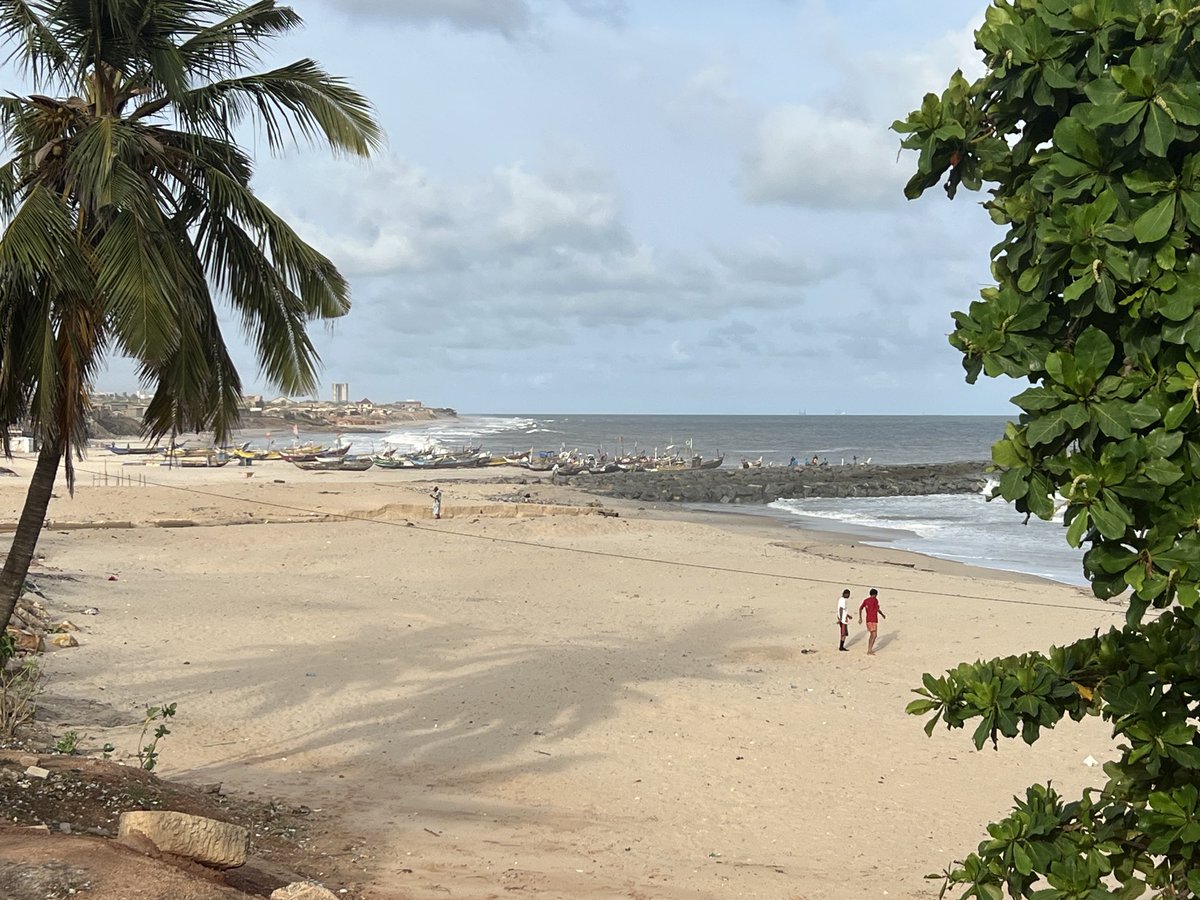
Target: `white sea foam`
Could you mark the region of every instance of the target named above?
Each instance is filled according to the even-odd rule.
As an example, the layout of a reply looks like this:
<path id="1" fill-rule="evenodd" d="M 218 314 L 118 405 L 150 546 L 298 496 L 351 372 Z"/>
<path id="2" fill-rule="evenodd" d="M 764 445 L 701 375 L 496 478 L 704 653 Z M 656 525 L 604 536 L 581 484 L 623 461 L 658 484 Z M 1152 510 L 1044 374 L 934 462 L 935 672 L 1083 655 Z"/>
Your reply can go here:
<path id="1" fill-rule="evenodd" d="M 823 520 L 869 529 L 884 529 L 892 533 L 890 539 L 869 535 L 868 543 L 880 543 L 933 556 L 991 568 L 1023 572 L 1074 584 L 1085 584 L 1080 563 L 1081 552 L 1067 546 L 1061 520 L 1047 522 L 1034 518 L 1025 523 L 1023 515 L 1001 501 L 987 501 L 983 494 L 902 497 L 782 500 L 771 505 L 816 524 Z"/>

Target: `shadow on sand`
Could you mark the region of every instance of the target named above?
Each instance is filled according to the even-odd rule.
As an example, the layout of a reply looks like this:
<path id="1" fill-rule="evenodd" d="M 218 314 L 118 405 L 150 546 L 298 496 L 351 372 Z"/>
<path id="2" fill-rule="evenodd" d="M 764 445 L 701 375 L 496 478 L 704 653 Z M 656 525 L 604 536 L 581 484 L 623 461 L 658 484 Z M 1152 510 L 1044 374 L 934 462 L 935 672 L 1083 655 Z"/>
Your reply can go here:
<path id="1" fill-rule="evenodd" d="M 253 745 L 238 741 L 239 749 L 205 767 L 206 774 L 218 776 L 231 767 L 336 747 L 339 766 L 352 765 L 357 758 L 370 758 L 372 770 L 403 778 L 420 770 L 424 783 L 456 774 L 481 781 L 569 767 L 574 757 L 542 750 L 616 715 L 619 703 L 653 700 L 650 684 L 681 679 L 735 681 L 748 676 L 723 672 L 719 662 L 732 646 L 761 637 L 762 625 L 739 618 L 699 620 L 673 635 L 570 636 L 553 643 L 513 643 L 476 652 L 469 648 L 482 640 L 495 644 L 495 632 L 466 625 L 437 625 L 420 630 L 419 640 L 405 641 L 405 631 L 383 640 L 376 630 L 284 654 L 279 647 L 249 646 L 240 657 L 210 668 L 194 663 L 189 674 L 159 679 L 159 696 L 182 697 L 213 685 L 225 685 L 240 729 L 275 735 Z M 260 677 L 256 684 L 240 688 L 248 671 Z"/>

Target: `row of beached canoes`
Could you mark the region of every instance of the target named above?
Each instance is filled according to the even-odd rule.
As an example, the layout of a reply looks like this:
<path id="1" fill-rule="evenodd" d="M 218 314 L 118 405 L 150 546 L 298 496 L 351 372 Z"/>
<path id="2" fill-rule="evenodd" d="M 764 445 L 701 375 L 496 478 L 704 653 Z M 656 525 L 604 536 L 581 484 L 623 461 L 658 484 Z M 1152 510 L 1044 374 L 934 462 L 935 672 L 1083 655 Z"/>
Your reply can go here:
<path id="1" fill-rule="evenodd" d="M 535 450 L 509 455 L 495 455 L 478 447 L 467 447 L 454 451 L 431 449 L 406 453 L 394 450 L 374 455 L 350 455 L 351 444 L 334 447 L 313 444 L 279 449 L 254 447 L 247 442 L 236 448 L 190 447 L 153 448 L 119 447 L 112 443 L 106 448 L 117 455 L 139 455 L 162 454 L 165 459 L 163 465 L 183 467 L 220 467 L 235 459 L 247 464 L 258 461 L 287 461 L 306 471 L 364 471 L 375 467 L 383 469 L 452 469 L 507 465 L 559 475 L 602 474 L 620 471 L 680 471 L 717 468 L 723 463 L 724 456 L 705 460 L 700 454 L 656 456 L 636 455 L 610 457 L 606 454 L 582 454 L 578 450 L 540 451 Z"/>

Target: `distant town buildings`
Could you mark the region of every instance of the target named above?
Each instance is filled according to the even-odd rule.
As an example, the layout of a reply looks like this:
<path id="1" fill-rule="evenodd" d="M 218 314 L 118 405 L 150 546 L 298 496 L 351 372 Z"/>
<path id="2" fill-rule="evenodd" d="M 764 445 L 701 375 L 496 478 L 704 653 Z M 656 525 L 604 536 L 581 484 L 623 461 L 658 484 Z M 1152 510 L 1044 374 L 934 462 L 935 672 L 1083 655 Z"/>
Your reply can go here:
<path id="1" fill-rule="evenodd" d="M 357 401 L 348 400 L 349 383 L 333 383 L 334 400 L 298 399 L 282 396 L 267 400 L 261 395 L 243 395 L 240 404 L 240 427 L 248 429 L 296 425 L 301 428 L 388 427 L 397 422 L 430 419 L 457 415 L 453 409 L 425 407 L 420 400 L 407 400 L 378 404 L 365 397 Z M 95 392 L 92 396 L 92 419 L 100 425 L 114 417 L 125 422 L 140 422 L 147 411 L 150 396 L 140 393 Z"/>

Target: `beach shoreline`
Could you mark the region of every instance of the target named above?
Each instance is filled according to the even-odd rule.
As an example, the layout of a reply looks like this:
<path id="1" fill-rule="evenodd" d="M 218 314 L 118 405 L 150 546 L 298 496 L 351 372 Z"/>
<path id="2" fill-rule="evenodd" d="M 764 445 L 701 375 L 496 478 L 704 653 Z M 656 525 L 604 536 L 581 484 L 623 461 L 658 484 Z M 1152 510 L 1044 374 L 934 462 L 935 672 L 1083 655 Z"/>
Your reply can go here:
<path id="1" fill-rule="evenodd" d="M 151 702 L 179 702 L 178 720 L 161 756 L 163 775 L 302 802 L 363 843 L 361 898 L 484 896 L 513 889 L 544 897 L 861 897 L 929 897 L 937 893 L 922 877 L 973 847 L 1024 784 L 1052 777 L 1067 793 L 1103 779 L 1080 760 L 1104 757 L 1110 742 L 1100 722 L 1064 726 L 1037 744 L 976 753 L 964 733 L 926 737 L 902 709 L 921 676 L 970 658 L 1042 648 L 1120 621 L 1120 607 L 1100 604 L 1079 589 L 862 544 L 852 536 L 803 531 L 745 511 L 692 510 L 602 499 L 530 477 L 522 484 L 486 471 L 317 475 L 277 464 L 247 469 L 156 470 L 119 487 L 97 457 L 81 463 L 75 499 L 59 490 L 31 579 L 44 579 L 50 598 L 84 628 L 79 647 L 46 656 L 53 693 L 129 714 Z M 858 595 L 879 586 L 886 614 L 878 657 L 867 660 L 857 627 L 847 654 L 837 653 L 833 603 L 843 583 Z M 127 748 L 131 728 L 57 722 Z M 18 478 L 0 484 L 1 519 L 11 520 L 24 495 Z M 446 494 L 443 520 L 432 521 L 426 494 L 435 482 Z M 898 830 L 897 816 L 921 825 Z"/>

